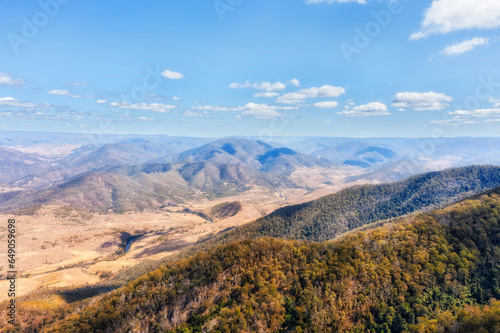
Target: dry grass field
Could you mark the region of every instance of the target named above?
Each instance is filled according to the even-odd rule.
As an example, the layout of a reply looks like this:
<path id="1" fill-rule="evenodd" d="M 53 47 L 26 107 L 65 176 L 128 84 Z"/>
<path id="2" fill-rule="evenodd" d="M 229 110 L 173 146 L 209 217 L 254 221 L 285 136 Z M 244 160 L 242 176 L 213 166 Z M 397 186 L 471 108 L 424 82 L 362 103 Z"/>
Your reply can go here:
<path id="1" fill-rule="evenodd" d="M 284 189 L 274 192 L 262 187 L 257 187 L 233 197 L 220 198 L 215 200 L 206 199 L 178 206 L 169 206 L 157 211 L 130 212 L 123 214 L 108 213 L 104 214 L 94 213 L 74 207 L 68 207 L 53 205 L 41 207 L 32 215 L 0 215 L 0 220 L 6 221 L 10 218 L 15 218 L 17 222 L 16 239 L 17 252 L 16 265 L 19 277 L 17 284 L 18 297 L 34 291 L 65 287 L 80 287 L 94 284 L 108 280 L 124 269 L 140 263 L 145 260 L 157 260 L 176 254 L 202 239 L 227 229 L 249 222 L 285 205 L 306 202 L 353 184 L 344 184 L 340 175 L 326 175 L 320 169 L 317 175 L 310 179 L 319 183 L 327 176 L 336 181 L 338 185 L 324 185 L 313 191 L 301 189 Z M 241 202 L 241 208 L 236 215 L 225 218 L 210 218 L 212 207 L 227 202 Z M 0 242 L 6 239 L 7 232 L 5 223 L 0 228 Z M 138 236 L 131 245 L 129 251 L 125 253 L 126 241 L 134 236 Z M 300 170 L 292 176 L 299 180 L 305 176 Z M 7 288 L 7 280 L 0 280 L 0 288 Z M 0 256 L 6 257 L 6 250 L 3 246 L 0 251 Z M 6 294 L 0 294 L 0 301 L 5 299 Z M 5 267 L 0 267 L 1 271 L 6 271 Z"/>

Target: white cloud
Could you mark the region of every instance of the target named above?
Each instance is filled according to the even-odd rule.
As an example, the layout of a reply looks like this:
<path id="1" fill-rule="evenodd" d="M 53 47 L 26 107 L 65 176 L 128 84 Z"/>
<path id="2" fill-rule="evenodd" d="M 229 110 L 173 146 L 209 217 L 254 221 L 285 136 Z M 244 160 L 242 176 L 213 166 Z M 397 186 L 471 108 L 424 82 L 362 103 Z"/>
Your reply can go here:
<path id="1" fill-rule="evenodd" d="M 20 78 L 17 78 L 15 79 L 8 75 L 0 71 L 0 85 L 15 86 L 19 86 L 24 84 L 24 80 Z"/>
<path id="2" fill-rule="evenodd" d="M 12 97 L 2 97 L 4 98 L 0 98 L 0 107 L 18 107 L 33 108 L 38 106 L 36 103 L 24 102 L 19 101 L 16 99 Z"/>
<path id="3" fill-rule="evenodd" d="M 273 92 L 262 92 L 254 94 L 254 97 L 264 97 L 271 98 L 279 96 L 279 93 Z"/>
<path id="4" fill-rule="evenodd" d="M 183 113 L 184 116 L 199 118 L 202 118 L 204 114 L 203 113 L 195 112 L 188 110 Z"/>
<path id="5" fill-rule="evenodd" d="M 105 99 L 102 99 L 95 101 L 99 104 L 103 104 L 107 103 L 107 100 Z"/>
<path id="6" fill-rule="evenodd" d="M 472 50 L 477 46 L 484 45 L 488 45 L 489 43 L 489 39 L 487 38 L 472 38 L 474 39 L 464 41 L 450 46 L 447 46 L 441 53 L 441 54 L 450 55 L 460 55 L 464 53 Z"/>
<path id="7" fill-rule="evenodd" d="M 74 94 L 72 93 L 67 90 L 52 90 L 47 93 L 54 95 L 58 95 L 67 96 L 73 98 L 81 98 L 84 97 L 76 94 Z"/>
<path id="8" fill-rule="evenodd" d="M 144 117 L 139 117 L 135 119 L 138 119 L 136 120 L 145 121 L 153 121 L 158 120 L 154 118 Z"/>
<path id="9" fill-rule="evenodd" d="M 470 29 L 490 29 L 500 27 L 500 1 L 496 0 L 434 0 L 431 6 L 425 12 L 420 31 L 412 34 L 410 39 L 418 39 L 427 37 L 433 34 L 444 34 L 459 30 Z"/>
<path id="10" fill-rule="evenodd" d="M 489 101 L 494 104 L 494 107 L 500 107 L 500 98 L 498 98 L 490 97 L 490 100 Z"/>
<path id="11" fill-rule="evenodd" d="M 382 103 L 378 102 L 373 102 L 365 105 L 355 106 L 351 110 L 347 109 L 343 111 L 338 113 L 350 117 L 360 117 L 377 116 L 381 116 L 390 115 L 390 114 L 386 105 Z"/>
<path id="12" fill-rule="evenodd" d="M 449 119 L 447 120 L 437 120 L 429 121 L 429 123 L 444 126 L 452 126 L 467 125 L 471 125 L 479 123 L 476 121 L 460 119 Z"/>
<path id="13" fill-rule="evenodd" d="M 176 108 L 176 106 L 157 103 L 143 103 L 131 104 L 124 102 L 119 103 L 115 102 L 111 102 L 113 103 L 109 103 L 110 106 L 122 109 L 134 110 L 153 111 L 151 112 L 167 113 Z"/>
<path id="14" fill-rule="evenodd" d="M 409 109 L 415 111 L 435 111 L 444 109 L 449 107 L 449 102 L 453 101 L 453 98 L 442 93 L 430 92 L 423 93 L 411 92 L 400 92 L 395 95 L 392 106 L 398 108 L 402 111 Z"/>
<path id="15" fill-rule="evenodd" d="M 325 85 L 321 87 L 313 87 L 306 89 L 302 89 L 297 92 L 286 93 L 279 97 L 276 101 L 280 103 L 289 104 L 295 104 L 303 102 L 308 98 L 330 98 L 337 97 L 345 93 L 345 89 L 341 87 L 336 87 L 329 85 Z"/>
<path id="16" fill-rule="evenodd" d="M 184 78 L 184 75 L 178 72 L 170 71 L 171 70 L 166 70 L 162 72 L 162 74 L 165 78 L 172 79 L 180 79 Z"/>
<path id="17" fill-rule="evenodd" d="M 326 101 L 324 102 L 319 102 L 314 104 L 313 106 L 319 108 L 334 108 L 338 106 L 338 102 L 334 101 Z"/>
<path id="18" fill-rule="evenodd" d="M 297 79 L 295 78 L 291 80 L 290 79 L 289 83 L 296 87 L 300 87 L 300 81 Z"/>
<path id="19" fill-rule="evenodd" d="M 265 119 L 269 119 L 276 118 L 283 115 L 277 110 L 292 110 L 299 109 L 296 107 L 286 107 L 274 106 L 266 104 L 247 103 L 246 105 L 242 106 L 233 107 L 215 106 L 210 106 L 206 105 L 204 106 L 194 107 L 193 110 L 198 111 L 207 111 L 220 112 L 237 111 L 242 112 L 242 115 L 249 115 L 255 118 Z"/>
<path id="20" fill-rule="evenodd" d="M 466 117 L 481 118 L 495 116 L 500 116 L 500 108 L 491 108 L 489 109 L 479 109 L 471 111 L 463 110 L 459 110 L 451 112 L 449 112 L 449 116 L 450 115 L 458 117 Z"/>
<path id="21" fill-rule="evenodd" d="M 177 101 L 181 99 L 180 97 L 175 96 L 171 99 L 174 101 Z"/>
<path id="22" fill-rule="evenodd" d="M 253 118 L 266 119 L 271 119 L 280 117 L 282 114 L 276 111 L 276 107 L 270 106 L 266 104 L 262 104 L 249 103 L 244 106 L 244 110 L 241 115 L 249 115 L 255 117 Z"/>
<path id="23" fill-rule="evenodd" d="M 233 107 L 217 106 L 213 106 L 206 105 L 202 106 L 194 107 L 191 109 L 199 111 L 210 111 L 219 112 L 236 111 L 240 111 L 243 109 L 240 107 Z"/>
<path id="24" fill-rule="evenodd" d="M 237 83 L 235 82 L 230 84 L 229 88 L 233 89 L 250 88 L 254 88 L 260 90 L 264 90 L 270 92 L 272 91 L 283 90 L 286 88 L 286 85 L 281 82 L 272 83 L 270 82 L 260 82 L 252 83 L 248 81 L 244 82 L 246 83 Z"/>

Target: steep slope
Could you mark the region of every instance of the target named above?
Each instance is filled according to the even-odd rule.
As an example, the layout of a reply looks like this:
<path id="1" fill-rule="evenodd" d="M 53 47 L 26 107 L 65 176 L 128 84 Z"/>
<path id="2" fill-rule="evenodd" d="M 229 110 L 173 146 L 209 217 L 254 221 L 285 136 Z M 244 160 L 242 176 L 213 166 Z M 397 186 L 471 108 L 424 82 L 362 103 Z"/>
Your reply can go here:
<path id="1" fill-rule="evenodd" d="M 12 211 L 50 203 L 54 203 L 85 208 L 96 211 L 105 212 L 112 210 L 116 212 L 122 212 L 134 210 L 154 209 L 169 203 L 177 203 L 189 198 L 195 192 L 176 172 L 169 172 L 173 169 L 170 165 L 146 164 L 147 165 L 119 167 L 112 169 L 108 172 L 96 172 L 88 173 L 78 176 L 70 181 L 38 191 L 23 191 L 0 194 L 1 211 Z"/>
<path id="2" fill-rule="evenodd" d="M 178 166 L 178 171 L 181 177 L 191 186 L 212 196 L 230 196 L 249 189 L 255 185 L 263 186 L 268 188 L 272 188 L 285 185 L 292 186 L 291 182 L 284 178 L 271 175 L 252 169 L 245 165 L 239 164 L 224 163 L 215 161 L 200 161 L 198 162 L 188 162 Z"/>
<path id="3" fill-rule="evenodd" d="M 0 184 L 8 184 L 15 180 L 37 171 L 42 171 L 50 167 L 50 163 L 30 154 L 23 153 L 17 150 L 5 147 L 0 147 Z"/>
<path id="4" fill-rule="evenodd" d="M 470 326 L 455 325 L 454 332 L 471 332 L 466 329 L 474 326 L 460 315 L 469 309 L 468 304 L 486 304 L 490 299 L 500 297 L 500 250 L 498 237 L 500 230 L 500 187 L 488 193 L 459 203 L 447 208 L 371 230 L 350 235 L 339 241 L 320 243 L 311 243 L 270 239 L 249 240 L 229 244 L 162 267 L 109 294 L 46 328 L 48 332 L 72 331 L 79 332 L 133 331 L 196 332 L 208 331 L 221 332 L 414 332 L 435 331 L 438 325 L 437 318 L 443 318 L 446 324 L 463 321 Z M 489 315 L 489 327 L 499 327 L 500 317 Z"/>
<path id="5" fill-rule="evenodd" d="M 224 164 L 240 164 L 246 168 L 273 174 L 274 175 L 288 175 L 297 169 L 302 167 L 311 168 L 316 166 L 320 167 L 329 168 L 333 166 L 331 162 L 299 153 L 287 148 L 275 148 L 263 142 L 240 138 L 227 138 L 229 139 L 218 140 L 198 148 L 158 160 L 161 162 L 209 162 L 221 165 Z"/>
<path id="6" fill-rule="evenodd" d="M 420 161 L 409 159 L 402 159 L 393 163 L 385 164 L 373 169 L 369 169 L 367 173 L 347 178 L 347 181 L 352 181 L 352 182 L 361 180 L 365 181 L 392 182 L 401 180 L 409 177 L 415 175 L 429 172 L 436 171 L 436 168 L 430 168 Z M 438 170 L 442 170 L 444 168 L 437 168 Z"/>
<path id="7" fill-rule="evenodd" d="M 325 168 L 330 168 L 334 166 L 334 163 L 324 159 L 318 158 L 312 158 L 306 155 L 298 153 L 288 148 L 278 148 L 267 151 L 264 155 L 258 156 L 258 160 L 261 164 L 260 170 L 275 174 L 288 175 L 299 168 L 305 167 L 308 168 L 320 167 Z"/>
<path id="8" fill-rule="evenodd" d="M 169 144 L 165 144 L 154 142 L 139 141 L 138 142 L 116 143 L 99 146 L 88 145 L 80 148 L 69 155 L 56 162 L 54 166 L 47 170 L 36 170 L 29 175 L 15 182 L 16 186 L 31 188 L 40 188 L 65 181 L 69 180 L 73 177 L 89 171 L 102 169 L 102 168 L 127 165 L 138 165 L 165 155 L 177 152 L 178 150 Z"/>
<path id="9" fill-rule="evenodd" d="M 236 195 L 249 189 L 254 186 L 262 186 L 272 190 L 278 187 L 294 187 L 293 182 L 287 178 L 255 170 L 239 163 L 235 164 L 212 161 L 201 161 L 173 164 L 153 163 L 131 166 L 108 167 L 81 174 L 63 183 L 38 190 L 24 191 L 14 191 L 6 193 L 0 193 L 0 211 L 8 212 L 50 203 L 54 203 L 81 207 L 100 212 L 106 212 L 110 210 L 120 212 L 150 209 L 156 209 L 168 203 L 180 203 L 191 199 L 195 196 L 212 197 L 223 197 Z"/>
<path id="10" fill-rule="evenodd" d="M 397 217 L 425 209 L 432 209 L 465 197 L 500 185 L 500 167 L 488 166 L 473 166 L 429 173 L 414 176 L 406 180 L 388 184 L 355 186 L 304 204 L 285 207 L 255 221 L 228 232 L 208 241 L 205 245 L 247 239 L 263 237 L 275 237 L 289 239 L 299 239 L 315 241 L 325 241 L 345 232 L 376 221 Z"/>
<path id="11" fill-rule="evenodd" d="M 161 159 L 158 161 L 173 162 L 186 162 L 209 161 L 213 161 L 225 163 L 242 163 L 248 165 L 249 167 L 257 169 L 259 165 L 258 161 L 256 161 L 256 157 L 263 154 L 272 148 L 271 146 L 263 142 L 240 138 L 226 138 L 228 139 L 217 140 L 197 148 L 193 149 Z"/>

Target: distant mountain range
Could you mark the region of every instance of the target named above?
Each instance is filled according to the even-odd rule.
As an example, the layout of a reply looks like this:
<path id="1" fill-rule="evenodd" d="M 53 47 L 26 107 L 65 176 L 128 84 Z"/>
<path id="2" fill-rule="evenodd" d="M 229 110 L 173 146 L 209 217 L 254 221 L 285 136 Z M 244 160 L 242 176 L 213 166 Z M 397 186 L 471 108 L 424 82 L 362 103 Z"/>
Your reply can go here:
<path id="1" fill-rule="evenodd" d="M 0 185 L 18 190 L 0 192 L 0 211 L 8 211 L 53 202 L 75 205 L 101 211 L 120 211 L 154 209 L 169 203 L 177 203 L 194 198 L 231 196 L 259 186 L 275 191 L 290 188 L 300 188 L 310 191 L 329 184 L 338 184 L 339 178 L 334 181 L 327 178 L 330 173 L 345 175 L 340 181 L 344 183 L 355 182 L 380 182 L 397 181 L 416 174 L 458 166 L 477 164 L 500 164 L 500 138 L 451 138 L 429 139 L 381 138 L 358 139 L 348 138 L 280 138 L 267 142 L 258 139 L 240 138 L 213 139 L 160 136 L 103 136 L 99 145 L 88 144 L 83 137 L 69 134 L 0 132 L 0 141 L 5 145 L 0 147 Z M 85 143 L 64 156 L 37 153 L 37 147 L 49 145 L 57 146 L 58 139 L 65 145 Z M 306 181 L 318 173 L 323 175 L 319 182 Z M 297 182 L 295 172 L 300 172 L 301 182 Z"/>
<path id="2" fill-rule="evenodd" d="M 97 150 L 89 150 L 85 147 L 67 157 L 67 164 L 74 167 L 61 170 L 94 170 L 84 172 L 68 181 L 37 190 L 17 191 L 0 194 L 0 209 L 9 211 L 54 202 L 101 211 L 111 210 L 119 212 L 157 208 L 166 204 L 183 202 L 195 195 L 218 196 L 229 196 L 245 191 L 256 185 L 263 186 L 267 188 L 292 187 L 296 186 L 287 176 L 298 168 L 329 167 L 334 166 L 331 162 L 301 154 L 285 148 L 278 149 L 262 142 L 245 139 L 226 139 L 213 142 L 198 148 L 160 158 L 156 158 L 154 162 L 133 166 L 129 164 L 153 157 L 165 151 L 165 146 L 154 144 L 121 144 L 105 145 Z M 44 174 L 49 176 L 56 171 L 60 177 L 61 169 Z M 31 182 L 40 175 L 29 178 Z"/>

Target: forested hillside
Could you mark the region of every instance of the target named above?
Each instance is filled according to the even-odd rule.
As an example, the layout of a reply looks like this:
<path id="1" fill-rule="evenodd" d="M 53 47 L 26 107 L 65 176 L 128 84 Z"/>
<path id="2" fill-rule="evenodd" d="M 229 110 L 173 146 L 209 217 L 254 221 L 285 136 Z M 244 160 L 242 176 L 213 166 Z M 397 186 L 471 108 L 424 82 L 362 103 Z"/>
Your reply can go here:
<path id="1" fill-rule="evenodd" d="M 51 324 L 45 331 L 99 332 L 139 330 L 143 332 L 310 332 L 444 332 L 446 327 L 454 332 L 474 332 L 481 328 L 483 332 L 496 332 L 500 327 L 500 306 L 492 299 L 500 297 L 500 187 L 490 192 L 442 209 L 363 232 L 352 234 L 338 241 L 319 243 L 280 240 L 268 238 L 231 243 L 160 268 L 134 281 L 60 321 Z"/>
<path id="2" fill-rule="evenodd" d="M 387 184 L 355 186 L 307 203 L 285 207 L 277 210 L 269 215 L 209 240 L 206 245 L 226 243 L 232 241 L 262 237 L 271 237 L 317 241 L 329 240 L 340 234 L 373 222 L 384 220 L 405 215 L 419 210 L 437 208 L 463 198 L 500 185 L 500 168 L 493 166 L 471 166 L 418 175 L 402 181 Z"/>

